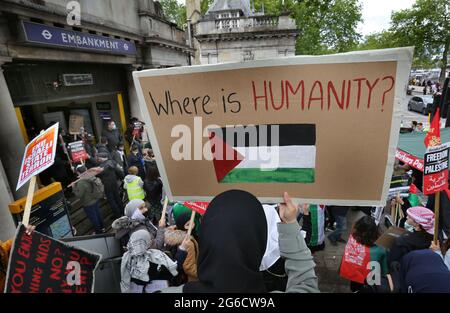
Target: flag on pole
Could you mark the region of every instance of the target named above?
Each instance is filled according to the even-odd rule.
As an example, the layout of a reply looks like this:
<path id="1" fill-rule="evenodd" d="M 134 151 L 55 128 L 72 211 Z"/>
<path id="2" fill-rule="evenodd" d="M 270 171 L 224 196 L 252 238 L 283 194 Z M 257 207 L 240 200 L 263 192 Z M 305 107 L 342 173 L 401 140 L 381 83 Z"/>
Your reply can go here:
<path id="1" fill-rule="evenodd" d="M 413 184 L 410 185 L 408 200 L 410 203 L 412 207 L 421 205 L 420 204 L 420 200 L 418 194 L 418 188 Z"/>
<path id="2" fill-rule="evenodd" d="M 440 131 L 440 111 L 438 107 L 431 123 L 429 132 L 427 134 L 424 140 L 425 145 L 427 148 L 430 147 L 436 146 L 441 144 Z"/>

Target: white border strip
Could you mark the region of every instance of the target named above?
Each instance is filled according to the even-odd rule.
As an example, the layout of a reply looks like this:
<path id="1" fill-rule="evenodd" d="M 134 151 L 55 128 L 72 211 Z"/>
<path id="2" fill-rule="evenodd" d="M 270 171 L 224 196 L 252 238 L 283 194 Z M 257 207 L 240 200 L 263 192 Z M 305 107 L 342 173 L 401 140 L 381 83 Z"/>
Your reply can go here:
<path id="1" fill-rule="evenodd" d="M 152 69 L 132 72 L 139 103 L 139 108 L 146 124 L 150 126 L 150 139 L 166 193 L 171 201 L 210 201 L 214 196 L 173 196 L 159 146 L 150 116 L 148 112 L 139 78 L 161 76 L 208 72 L 252 68 L 260 68 L 277 66 L 330 64 L 396 61 L 397 66 L 393 113 L 391 123 L 388 151 L 388 157 L 381 199 L 377 200 L 331 199 L 307 199 L 297 198 L 293 200 L 312 204 L 370 206 L 382 206 L 386 204 L 395 157 L 395 152 L 398 141 L 402 110 L 401 105 L 405 101 L 407 84 L 413 56 L 414 47 L 349 52 L 341 54 L 318 56 L 298 56 L 273 59 L 249 61 L 241 63 L 231 63 L 187 66 L 162 69 Z M 284 200 L 280 197 L 258 197 L 262 203 L 277 203 Z"/>

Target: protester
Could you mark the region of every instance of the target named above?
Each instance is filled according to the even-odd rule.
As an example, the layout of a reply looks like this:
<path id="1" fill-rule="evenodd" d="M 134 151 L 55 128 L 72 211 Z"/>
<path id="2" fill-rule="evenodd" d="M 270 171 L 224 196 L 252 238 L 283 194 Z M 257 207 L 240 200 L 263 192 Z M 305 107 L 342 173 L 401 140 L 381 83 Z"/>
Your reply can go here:
<path id="1" fill-rule="evenodd" d="M 131 152 L 128 159 L 128 165 L 129 167 L 134 166 L 138 167 L 139 172 L 138 174 L 144 181 L 145 177 L 144 162 L 142 158 L 142 154 L 140 153 L 138 145 L 133 145 L 131 148 Z"/>
<path id="2" fill-rule="evenodd" d="M 281 221 L 275 206 L 263 204 L 263 207 L 267 223 L 268 235 L 265 253 L 261 262 L 260 269 L 263 274 L 264 283 L 267 291 L 269 292 L 277 290 L 284 290 L 286 289 L 288 277 L 285 271 L 285 263 L 283 258 L 281 258 L 279 246 L 278 233 L 277 226 Z"/>
<path id="3" fill-rule="evenodd" d="M 118 180 L 123 178 L 123 174 L 120 170 L 117 165 L 113 160 L 109 160 L 107 153 L 101 152 L 103 153 L 98 153 L 99 166 L 103 169 L 102 173 L 98 175 L 104 185 L 106 198 L 116 219 L 122 216 L 123 204 L 119 193 Z"/>
<path id="4" fill-rule="evenodd" d="M 112 159 L 125 171 L 127 169 L 128 169 L 126 158 L 124 150 L 124 145 L 123 143 L 119 143 L 115 149 L 113 149 L 113 151 L 111 154 Z"/>
<path id="5" fill-rule="evenodd" d="M 84 144 L 85 150 L 89 157 L 88 158 L 85 162 L 85 164 L 88 169 L 91 168 L 95 167 L 98 165 L 96 161 L 97 151 L 97 150 L 94 144 L 94 136 L 87 134 L 85 137 Z"/>
<path id="6" fill-rule="evenodd" d="M 420 122 L 418 123 L 417 124 L 416 132 L 421 133 L 424 131 L 423 127 L 423 123 Z"/>
<path id="7" fill-rule="evenodd" d="M 260 292 L 265 292 L 266 289 L 260 267 L 266 249 L 267 239 L 267 222 L 262 205 L 255 197 L 247 192 L 239 190 L 229 190 L 218 195 L 210 203 L 203 218 L 199 240 L 198 281 L 188 283 L 177 288 L 168 288 L 162 292 L 233 292 L 237 293 Z M 300 228 L 296 220 L 298 209 L 292 202 L 289 196 L 286 192 L 284 196 L 285 204 L 279 204 L 280 217 L 283 222 L 278 224 L 281 257 L 285 258 L 285 265 L 288 281 L 286 292 L 319 292 L 317 285 L 317 279 L 314 269 L 315 265 L 310 252 L 300 232 Z"/>
<path id="8" fill-rule="evenodd" d="M 181 203 L 176 203 L 172 206 L 171 213 L 171 217 L 169 214 L 169 224 L 174 225 L 177 218 L 181 215 L 185 213 L 191 214 L 192 210 Z M 199 234 L 202 216 L 198 213 L 195 214 L 194 223 L 193 234 L 195 235 Z M 168 210 L 169 212 L 169 207 Z"/>
<path id="9" fill-rule="evenodd" d="M 449 253 L 450 245 L 450 236 L 442 245 L 442 247 L 441 247 L 433 241 L 432 242 L 430 248 L 434 251 L 439 255 L 440 255 L 448 269 L 450 270 L 450 251 Z"/>
<path id="10" fill-rule="evenodd" d="M 184 212 L 175 219 L 176 224 L 165 229 L 164 236 L 165 250 L 168 250 L 172 256 L 175 256 L 179 246 L 182 244 L 186 237 L 190 222 L 191 213 Z M 197 240 L 194 238 L 195 232 L 193 229 L 193 232 L 186 244 L 184 249 L 187 253 L 186 258 L 182 266 L 182 272 L 180 276 L 179 284 L 184 284 L 184 283 L 198 280 L 197 273 L 198 250 L 199 251 Z M 164 220 L 163 218 L 159 226 L 164 228 Z"/>
<path id="11" fill-rule="evenodd" d="M 94 226 L 95 234 L 105 233 L 105 230 L 103 220 L 100 210 L 99 201 L 103 196 L 102 184 L 95 176 L 90 178 L 82 178 L 74 184 L 73 191 L 77 198 L 79 198 L 81 206 L 82 206 L 88 218 Z M 76 167 L 76 171 L 79 175 L 83 174 L 87 170 L 85 166 L 81 165 Z"/>
<path id="12" fill-rule="evenodd" d="M 144 182 L 144 189 L 146 194 L 146 198 L 152 207 L 153 214 L 152 218 L 155 222 L 160 220 L 162 211 L 162 206 L 161 202 L 162 198 L 162 190 L 163 186 L 158 169 L 155 164 L 155 166 L 151 166 L 147 168 L 147 173 L 146 178 Z"/>
<path id="13" fill-rule="evenodd" d="M 422 249 L 409 252 L 401 259 L 401 292 L 406 293 L 450 293 L 450 272 L 440 256 L 429 249 Z"/>
<path id="14" fill-rule="evenodd" d="M 108 120 L 106 124 L 106 129 L 103 129 L 102 133 L 102 137 L 105 137 L 107 140 L 107 145 L 109 152 L 112 152 L 119 143 L 123 141 L 123 139 L 118 130 L 114 121 L 112 120 Z"/>
<path id="15" fill-rule="evenodd" d="M 113 220 L 112 227 L 115 233 L 115 238 L 119 240 L 123 246 L 126 246 L 132 233 L 138 230 L 143 229 L 149 232 L 152 240 L 151 248 L 160 249 L 164 246 L 164 229 L 158 228 L 147 218 L 150 213 L 149 207 L 143 200 L 137 199 L 130 201 L 125 207 L 124 211 L 125 215 L 114 221 Z"/>
<path id="16" fill-rule="evenodd" d="M 360 292 L 364 285 L 370 284 L 371 286 L 372 282 L 368 282 L 368 279 L 374 279 L 368 276 L 373 267 L 369 262 L 377 262 L 378 267 L 381 271 L 380 275 L 384 276 L 388 274 L 387 252 L 384 248 L 375 244 L 375 243 L 379 236 L 377 225 L 372 217 L 366 215 L 361 218 L 355 223 L 345 249 L 340 268 L 340 276 L 346 279 L 350 280 L 350 288 L 352 292 Z"/>
<path id="17" fill-rule="evenodd" d="M 411 124 L 412 132 L 416 131 L 417 129 L 418 122 L 416 121 L 412 121 Z"/>
<path id="18" fill-rule="evenodd" d="M 124 187 L 127 191 L 128 199 L 130 200 L 137 199 L 141 199 L 141 200 L 145 199 L 145 193 L 143 188 L 144 184 L 142 180 L 138 175 L 137 177 L 138 172 L 138 168 L 134 166 L 133 166 L 128 169 L 128 173 L 129 173 L 124 179 Z"/>
<path id="19" fill-rule="evenodd" d="M 417 207 L 412 207 L 407 210 L 407 220 L 405 223 L 405 228 L 408 232 L 396 238 L 393 246 L 390 250 L 388 257 L 389 263 L 391 263 L 395 261 L 400 262 L 402 257 L 411 251 L 423 249 L 428 249 L 433 239 L 434 227 L 434 213 L 430 210 L 424 207 L 416 206 Z"/>
<path id="20" fill-rule="evenodd" d="M 3 242 L 0 239 L 0 293 L 2 293 L 5 288 L 6 279 L 7 273 L 10 254 L 13 242 L 13 238 Z M 26 234 L 29 235 L 35 230 L 35 226 L 29 224 L 26 228 Z"/>
<path id="21" fill-rule="evenodd" d="M 333 246 L 337 246 L 338 242 L 342 243 L 346 243 L 346 241 L 342 238 L 342 234 L 344 233 L 347 228 L 347 219 L 348 207 L 344 206 L 331 206 L 330 210 L 336 222 L 336 229 L 330 234 L 329 234 L 327 238 L 331 241 L 330 242 Z"/>
<path id="22" fill-rule="evenodd" d="M 297 219 L 299 223 L 303 218 L 302 230 L 306 232 L 305 240 L 309 249 L 310 249 L 312 254 L 325 248 L 325 206 L 319 205 L 306 205 L 301 208 L 300 213 Z"/>
<path id="23" fill-rule="evenodd" d="M 108 159 L 111 159 L 111 154 L 108 148 L 108 139 L 105 137 L 101 137 L 100 141 L 97 145 L 97 154 L 99 153 L 103 153 L 108 155 Z"/>
<path id="24" fill-rule="evenodd" d="M 142 139 L 143 125 L 145 124 L 136 118 L 132 116 L 125 132 L 125 138 L 131 147 L 134 143 L 139 143 Z"/>
<path id="25" fill-rule="evenodd" d="M 177 262 L 173 261 L 170 257 L 160 250 L 156 249 L 151 249 L 152 243 L 152 238 L 149 232 L 143 229 L 133 232 L 127 245 L 127 250 L 122 258 L 121 265 L 121 289 L 122 293 L 151 293 L 170 286 L 170 281 L 178 274 L 177 267 Z M 184 261 L 180 256 L 178 264 Z"/>
<path id="26" fill-rule="evenodd" d="M 449 194 L 447 191 L 443 191 L 439 193 L 440 195 L 440 199 L 439 221 L 438 225 L 439 231 L 438 233 L 440 242 L 444 240 L 444 234 L 450 234 L 450 203 Z M 428 200 L 426 206 L 429 209 L 434 212 L 435 198 L 435 194 L 433 194 L 428 196 Z"/>

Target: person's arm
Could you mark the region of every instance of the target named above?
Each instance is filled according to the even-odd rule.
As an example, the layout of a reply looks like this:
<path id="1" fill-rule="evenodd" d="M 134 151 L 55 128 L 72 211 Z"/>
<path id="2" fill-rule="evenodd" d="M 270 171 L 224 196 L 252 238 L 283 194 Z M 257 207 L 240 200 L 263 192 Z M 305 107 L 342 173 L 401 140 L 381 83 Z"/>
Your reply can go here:
<path id="1" fill-rule="evenodd" d="M 156 249 L 160 250 L 163 248 L 164 244 L 164 240 L 165 228 L 158 227 L 155 239 L 153 241 L 152 245 L 152 249 Z"/>
<path id="2" fill-rule="evenodd" d="M 280 205 L 280 217 L 283 222 L 278 224 L 280 256 L 285 259 L 285 270 L 288 277 L 286 292 L 299 293 L 316 293 L 321 291 L 318 288 L 318 280 L 314 270 L 315 265 L 310 251 L 306 245 L 304 238 L 300 235 L 300 227 L 296 219 L 298 211 L 298 207 L 293 204 L 288 194 L 285 191 L 284 196 L 285 203 Z"/>
<path id="3" fill-rule="evenodd" d="M 138 180 L 138 184 L 140 188 L 141 186 L 141 189 L 144 185 L 144 184 L 143 180 L 139 177 Z"/>
<path id="4" fill-rule="evenodd" d="M 183 269 L 186 275 L 190 276 L 191 277 L 197 277 L 197 257 L 194 244 L 190 239 L 189 243 L 186 248 L 187 256 L 183 264 Z"/>

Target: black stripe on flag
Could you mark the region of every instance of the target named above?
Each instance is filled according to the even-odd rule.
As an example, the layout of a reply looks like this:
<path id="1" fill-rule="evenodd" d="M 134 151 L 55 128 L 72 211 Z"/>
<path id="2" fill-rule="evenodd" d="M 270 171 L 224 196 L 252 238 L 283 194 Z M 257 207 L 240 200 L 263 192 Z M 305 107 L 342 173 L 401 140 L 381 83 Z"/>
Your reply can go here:
<path id="1" fill-rule="evenodd" d="M 210 133 L 217 135 L 225 142 L 229 145 L 233 147 L 271 146 L 313 145 L 316 143 L 316 128 L 315 124 L 268 124 L 266 125 L 259 125 L 239 126 L 227 127 L 219 129 L 209 129 Z M 278 136 L 275 136 L 276 132 L 276 126 L 278 126 Z M 275 137 L 271 138 L 273 134 Z"/>

